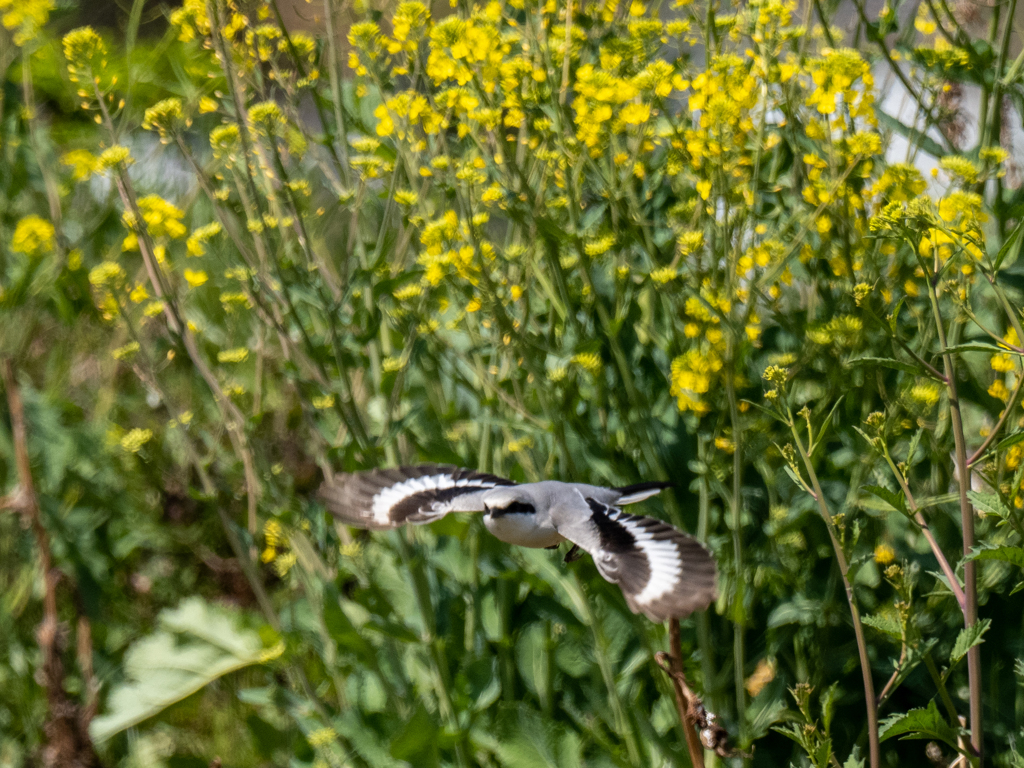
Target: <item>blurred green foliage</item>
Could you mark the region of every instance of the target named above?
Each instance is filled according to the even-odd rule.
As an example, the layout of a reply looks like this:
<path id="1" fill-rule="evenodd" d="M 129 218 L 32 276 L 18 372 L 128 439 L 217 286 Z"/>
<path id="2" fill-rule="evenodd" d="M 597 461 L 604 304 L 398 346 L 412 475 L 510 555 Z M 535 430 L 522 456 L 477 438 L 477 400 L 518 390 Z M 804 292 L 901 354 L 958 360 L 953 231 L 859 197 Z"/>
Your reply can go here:
<path id="1" fill-rule="evenodd" d="M 163 36 L 138 35 L 147 4 L 135 1 L 117 32 L 75 27 L 76 9 L 44 0 L 1 0 L 0 64 L 5 73 L 0 116 L 0 352 L 22 397 L 38 514 L 26 503 L 13 404 L 0 425 L 0 766 L 54 765 L 51 692 L 63 688 L 106 765 L 477 766 L 688 766 L 669 680 L 654 661 L 667 632 L 632 613 L 587 559 L 565 566 L 557 553 L 507 548 L 464 515 L 410 531 L 373 535 L 336 526 L 314 497 L 329 474 L 400 462 L 449 462 L 529 481 L 549 477 L 607 484 L 670 478 L 677 488 L 647 508 L 705 539 L 720 561 L 720 599 L 711 611 L 682 622 L 686 675 L 753 765 L 949 764 L 983 730 L 987 763 L 1019 767 L 1024 708 L 1021 611 L 1022 341 L 1021 194 L 1000 137 L 1023 92 L 1008 13 L 986 41 L 972 40 L 946 5 L 921 4 L 912 25 L 902 3 L 844 33 L 821 23 L 831 5 L 680 3 L 456 3 L 444 19 L 415 2 L 350 18 L 334 0 L 309 5 L 319 34 L 284 31 L 275 3 L 191 0 L 168 14 Z M 912 126 L 875 110 L 875 79 L 897 73 L 920 109 Z M 947 94 L 960 82 L 982 88 L 977 147 L 960 146 L 961 107 Z M 885 155 L 897 142 L 933 180 Z M 65 664 L 62 680 L 42 674 L 48 646 Z M 55 596 L 59 632 L 46 641 L 47 598 Z M 45 549 L 59 578 L 50 590 L 40 568 Z M 741 763 L 707 753 L 707 765 Z"/>

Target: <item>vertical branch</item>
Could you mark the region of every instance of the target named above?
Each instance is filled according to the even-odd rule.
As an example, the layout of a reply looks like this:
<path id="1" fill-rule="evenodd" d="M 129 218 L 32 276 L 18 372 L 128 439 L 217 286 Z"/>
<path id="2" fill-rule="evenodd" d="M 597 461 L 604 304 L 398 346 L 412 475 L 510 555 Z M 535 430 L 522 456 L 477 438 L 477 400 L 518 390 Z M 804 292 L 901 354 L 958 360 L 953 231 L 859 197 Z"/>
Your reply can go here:
<path id="1" fill-rule="evenodd" d="M 975 544 L 975 512 L 968 496 L 971 479 L 956 381 L 956 371 L 953 359 L 947 347 L 947 338 L 939 307 L 935 284 L 937 278 L 931 275 L 927 281 L 931 306 L 942 351 L 942 356 L 948 396 L 951 425 L 953 433 L 960 506 L 964 560 L 964 622 L 966 629 L 973 626 L 978 622 L 977 566 L 975 561 L 967 558 Z M 971 746 L 977 756 L 982 757 L 982 688 L 980 646 L 976 644 L 967 652 Z"/>
<path id="2" fill-rule="evenodd" d="M 880 768 L 880 750 L 877 703 L 863 626 L 850 580 L 848 564 L 829 509 L 809 455 L 803 445 L 792 419 L 789 424 L 796 449 L 801 457 L 811 483 L 812 494 L 818 505 L 820 513 L 826 525 L 841 574 L 847 598 L 854 630 L 862 674 L 868 725 L 869 753 L 869 763 L 872 768 Z"/>
<path id="3" fill-rule="evenodd" d="M 674 618 L 669 621 L 670 652 L 669 659 L 669 669 L 672 680 L 677 710 L 685 737 L 689 755 L 694 768 L 704 768 L 704 756 L 703 747 L 695 729 L 696 719 L 693 704 L 694 697 L 687 684 L 683 671 L 679 620 Z"/>
<path id="4" fill-rule="evenodd" d="M 734 662 L 734 678 L 737 714 L 737 720 L 740 726 L 740 744 L 744 744 L 746 732 L 745 718 L 746 698 L 744 670 L 745 666 L 745 650 L 743 628 L 744 611 L 743 568 L 742 513 L 742 436 L 735 387 L 735 371 L 732 363 L 730 364 L 726 382 L 733 436 L 733 476 L 731 506 L 731 524 L 734 555 L 735 587 L 733 602 L 733 616 L 734 638 L 733 650 Z M 734 359 L 732 353 L 729 358 Z"/>
<path id="5" fill-rule="evenodd" d="M 46 694 L 48 713 L 44 726 L 46 741 L 42 751 L 42 764 L 48 768 L 91 768 L 100 764 L 87 731 L 93 707 L 82 708 L 70 699 L 64 689 L 64 674 L 56 590 L 60 575 L 53 566 L 49 536 L 40 519 L 40 508 L 31 470 L 24 408 L 11 359 L 4 359 L 2 373 L 10 414 L 13 443 L 19 483 L 16 502 L 34 535 L 44 581 L 43 618 L 37 629 L 37 638 L 42 656 L 42 683 Z M 83 668 L 83 674 L 91 688 L 91 636 L 87 619 L 83 625 L 80 618 L 78 628 L 79 658 L 88 658 L 88 668 Z"/>

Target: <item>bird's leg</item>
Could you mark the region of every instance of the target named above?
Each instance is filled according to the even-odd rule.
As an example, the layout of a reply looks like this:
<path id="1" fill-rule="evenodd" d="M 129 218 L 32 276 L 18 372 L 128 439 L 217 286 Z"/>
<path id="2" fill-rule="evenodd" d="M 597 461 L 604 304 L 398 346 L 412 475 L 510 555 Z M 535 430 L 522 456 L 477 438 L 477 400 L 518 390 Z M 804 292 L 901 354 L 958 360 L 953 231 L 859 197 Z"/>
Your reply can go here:
<path id="1" fill-rule="evenodd" d="M 564 562 L 567 563 L 573 562 L 577 560 L 582 557 L 582 553 L 579 546 L 574 543 L 566 554 L 564 558 Z"/>

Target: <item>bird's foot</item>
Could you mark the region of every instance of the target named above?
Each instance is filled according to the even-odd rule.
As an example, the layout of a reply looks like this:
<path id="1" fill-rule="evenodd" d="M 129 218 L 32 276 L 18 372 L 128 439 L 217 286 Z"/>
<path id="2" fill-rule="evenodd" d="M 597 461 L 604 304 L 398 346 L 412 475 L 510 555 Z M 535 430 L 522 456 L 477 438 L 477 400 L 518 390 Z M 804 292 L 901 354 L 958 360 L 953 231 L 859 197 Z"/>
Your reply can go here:
<path id="1" fill-rule="evenodd" d="M 564 558 L 564 562 L 567 563 L 573 562 L 581 558 L 583 553 L 578 545 L 574 544 L 573 545 L 566 554 Z"/>

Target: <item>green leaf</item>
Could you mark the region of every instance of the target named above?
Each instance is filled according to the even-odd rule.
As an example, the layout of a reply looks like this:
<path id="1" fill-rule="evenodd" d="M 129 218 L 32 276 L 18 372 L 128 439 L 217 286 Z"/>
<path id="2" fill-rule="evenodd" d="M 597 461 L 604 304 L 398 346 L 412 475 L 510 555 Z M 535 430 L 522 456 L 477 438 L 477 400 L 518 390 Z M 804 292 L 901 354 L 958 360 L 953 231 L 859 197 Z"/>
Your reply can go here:
<path id="1" fill-rule="evenodd" d="M 392 741 L 390 747 L 390 752 L 392 756 L 400 760 L 407 760 L 411 758 L 422 757 L 413 763 L 422 764 L 428 753 L 433 753 L 431 763 L 436 763 L 436 742 L 437 726 L 421 702 L 413 715 Z"/>
<path id="2" fill-rule="evenodd" d="M 882 500 L 893 509 L 909 517 L 909 512 L 907 507 L 905 498 L 902 493 L 898 493 L 877 485 L 866 485 L 861 488 L 867 491 Z"/>
<path id="3" fill-rule="evenodd" d="M 897 640 L 902 640 L 902 630 L 897 620 L 891 614 L 871 614 L 862 617 L 862 622 L 866 625 L 871 627 Z"/>
<path id="4" fill-rule="evenodd" d="M 860 757 L 860 752 L 859 748 L 855 746 L 852 751 L 847 761 L 844 763 L 843 768 L 864 768 L 865 764 L 864 758 Z"/>
<path id="5" fill-rule="evenodd" d="M 1024 219 L 1022 219 L 1007 237 L 998 252 L 993 267 L 993 271 L 998 271 L 1004 260 L 1011 250 L 1019 253 L 1021 239 L 1021 235 L 1024 230 Z"/>
<path id="6" fill-rule="evenodd" d="M 555 722 L 542 717 L 540 713 L 523 706 L 504 710 L 498 721 L 501 725 L 496 751 L 500 764 L 506 768 L 579 768 L 582 764 L 582 753 L 580 736 L 573 731 L 556 726 Z"/>
<path id="7" fill-rule="evenodd" d="M 901 135 L 911 143 L 923 150 L 937 159 L 941 158 L 948 154 L 937 142 L 916 128 L 907 125 L 880 110 L 876 110 L 876 114 L 881 124 Z"/>
<path id="8" fill-rule="evenodd" d="M 160 630 L 132 645 L 125 657 L 124 665 L 127 682 L 114 688 L 108 700 L 106 712 L 92 721 L 90 731 L 94 741 L 102 742 L 114 735 L 143 721 L 192 694 L 223 675 L 266 660 L 268 655 L 257 631 L 239 627 L 240 614 L 211 606 L 199 597 L 190 597 L 175 608 L 162 612 L 159 619 Z"/>
<path id="9" fill-rule="evenodd" d="M 975 548 L 965 559 L 969 561 L 974 560 L 997 560 L 1013 564 L 1020 568 L 1024 568 L 1024 548 L 1011 546 L 1003 546 L 991 548 Z"/>
<path id="10" fill-rule="evenodd" d="M 984 493 L 976 491 L 969 491 L 967 495 L 973 505 L 977 508 L 988 514 L 993 514 L 1005 519 L 1010 514 L 1009 510 L 1003 502 L 999 495 L 995 493 Z"/>
<path id="11" fill-rule="evenodd" d="M 902 297 L 898 302 L 892 313 L 889 316 L 889 323 L 892 334 L 894 337 L 898 337 L 898 325 L 899 315 L 903 305 L 906 301 L 906 297 Z"/>
<path id="12" fill-rule="evenodd" d="M 885 367 L 902 371 L 921 376 L 925 375 L 930 376 L 931 374 L 922 366 L 916 364 L 900 361 L 892 358 L 876 357 L 861 357 L 847 361 L 851 365 L 879 365 Z"/>
<path id="13" fill-rule="evenodd" d="M 999 452 L 1019 443 L 1024 441 L 1024 431 L 1022 431 L 1004 438 L 993 448 L 994 452 Z"/>
<path id="14" fill-rule="evenodd" d="M 800 487 L 807 492 L 811 493 L 810 489 L 802 479 L 792 468 L 787 465 L 784 468 L 789 477 Z"/>
<path id="15" fill-rule="evenodd" d="M 980 342 L 965 342 L 965 343 L 954 345 L 946 348 L 946 352 L 951 353 L 974 352 L 983 352 L 989 354 L 1008 354 L 1020 356 L 1022 354 L 1013 350 L 993 343 L 991 344 Z"/>
<path id="16" fill-rule="evenodd" d="M 950 655 L 951 664 L 957 663 L 965 656 L 969 649 L 983 642 L 983 635 L 988 629 L 991 623 L 991 619 L 984 619 L 977 621 L 973 626 L 963 628 L 959 634 Z"/>
<path id="17" fill-rule="evenodd" d="M 944 742 L 955 749 L 957 745 L 957 732 L 945 720 L 939 712 L 934 698 L 926 708 L 913 709 L 906 713 L 893 715 L 882 722 L 879 735 L 882 742 L 900 734 L 906 739 L 936 739 Z"/>

